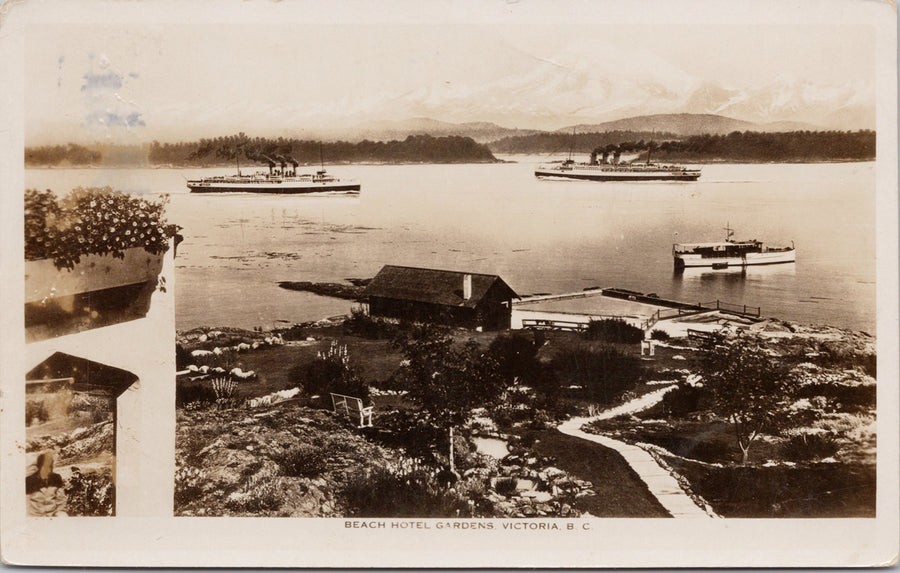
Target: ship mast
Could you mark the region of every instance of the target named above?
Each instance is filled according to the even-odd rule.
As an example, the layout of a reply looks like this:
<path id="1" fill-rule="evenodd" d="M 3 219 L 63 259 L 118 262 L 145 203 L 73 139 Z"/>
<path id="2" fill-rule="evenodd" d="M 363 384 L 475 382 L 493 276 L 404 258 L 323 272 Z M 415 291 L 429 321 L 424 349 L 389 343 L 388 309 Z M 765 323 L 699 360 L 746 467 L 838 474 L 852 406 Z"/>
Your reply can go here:
<path id="1" fill-rule="evenodd" d="M 576 131 L 577 126 L 573 126 L 573 135 L 570 142 L 570 148 L 568 156 L 567 162 L 571 162 L 575 143 Z"/>
<path id="2" fill-rule="evenodd" d="M 728 222 L 727 221 L 726 226 L 723 230 L 727 231 L 726 232 L 726 242 L 732 242 L 731 239 L 734 233 L 734 229 L 730 228 L 730 223 Z"/>

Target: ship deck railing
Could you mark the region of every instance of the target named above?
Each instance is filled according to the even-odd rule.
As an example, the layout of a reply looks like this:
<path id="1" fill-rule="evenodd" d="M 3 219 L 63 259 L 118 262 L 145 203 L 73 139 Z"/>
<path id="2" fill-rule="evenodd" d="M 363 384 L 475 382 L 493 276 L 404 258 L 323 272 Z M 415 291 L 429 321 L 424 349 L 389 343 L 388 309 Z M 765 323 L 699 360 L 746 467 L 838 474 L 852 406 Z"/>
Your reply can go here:
<path id="1" fill-rule="evenodd" d="M 664 170 L 667 171 L 673 171 L 687 173 L 699 172 L 701 169 L 692 169 L 685 166 L 665 165 L 659 165 L 655 164 L 650 166 L 638 165 L 608 164 L 588 165 L 590 164 L 583 164 L 572 167 L 562 167 L 558 168 L 550 167 L 540 167 L 544 169 L 553 169 L 563 171 L 585 170 L 598 171 L 610 170 L 614 171 L 631 172 L 652 172 Z"/>

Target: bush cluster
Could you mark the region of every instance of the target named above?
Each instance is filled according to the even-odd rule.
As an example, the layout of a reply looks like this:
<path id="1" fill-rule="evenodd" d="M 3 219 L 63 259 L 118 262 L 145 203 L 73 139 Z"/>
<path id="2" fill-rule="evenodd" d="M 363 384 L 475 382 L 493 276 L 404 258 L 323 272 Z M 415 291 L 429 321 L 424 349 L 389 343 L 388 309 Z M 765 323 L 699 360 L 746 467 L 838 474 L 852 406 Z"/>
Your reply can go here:
<path id="1" fill-rule="evenodd" d="M 297 444 L 282 452 L 273 456 L 274 461 L 279 464 L 286 476 L 297 477 L 313 477 L 319 475 L 327 469 L 327 461 L 329 453 L 326 448 L 305 444 Z"/>
<path id="2" fill-rule="evenodd" d="M 196 500 L 202 493 L 202 485 L 206 481 L 206 477 L 201 470 L 194 468 L 179 467 L 175 473 L 175 478 L 174 499 L 176 508 L 182 507 Z"/>
<path id="3" fill-rule="evenodd" d="M 26 426 L 31 426 L 34 422 L 41 423 L 45 422 L 49 420 L 49 414 L 46 405 L 43 401 L 35 400 L 28 400 L 26 403 L 25 414 Z"/>
<path id="4" fill-rule="evenodd" d="M 816 362 L 820 365 L 826 367 L 846 369 L 860 368 L 869 376 L 876 377 L 877 373 L 877 355 L 859 352 L 840 343 L 828 341 L 822 341 L 819 345 L 820 356 Z"/>
<path id="5" fill-rule="evenodd" d="M 663 342 L 668 341 L 672 338 L 667 332 L 659 329 L 655 329 L 651 331 L 650 336 L 652 340 L 662 341 Z"/>
<path id="6" fill-rule="evenodd" d="M 84 473 L 77 467 L 73 467 L 65 492 L 67 497 L 67 513 L 71 516 L 113 516 L 115 512 L 115 487 L 112 482 L 112 477 L 110 471 Z"/>
<path id="7" fill-rule="evenodd" d="M 588 325 L 587 332 L 588 339 L 611 343 L 638 344 L 643 340 L 644 336 L 643 331 L 639 328 L 629 324 L 622 319 L 611 319 L 591 320 Z"/>
<path id="8" fill-rule="evenodd" d="M 188 382 L 180 381 L 176 383 L 176 407 L 183 408 L 189 404 L 194 403 L 212 403 L 216 401 L 216 393 L 211 387 L 200 382 Z"/>
<path id="9" fill-rule="evenodd" d="M 342 326 L 344 335 L 358 336 L 363 338 L 383 340 L 384 339 L 394 339 L 402 329 L 400 324 L 381 318 L 373 318 L 360 308 L 353 308 L 349 317 L 345 319 Z"/>
<path id="10" fill-rule="evenodd" d="M 242 491 L 233 492 L 225 501 L 225 506 L 232 511 L 256 514 L 277 509 L 280 505 L 280 499 L 279 492 L 280 480 L 271 476 L 263 476 L 259 477 L 251 476 Z"/>
<path id="11" fill-rule="evenodd" d="M 660 406 L 666 414 L 673 417 L 680 418 L 707 409 L 711 406 L 711 395 L 709 391 L 702 387 L 685 384 L 679 384 L 676 388 L 666 393 L 663 397 Z"/>
<path id="12" fill-rule="evenodd" d="M 834 456 L 840 448 L 839 444 L 834 435 L 827 433 L 800 433 L 800 434 L 792 436 L 782 445 L 781 452 L 784 457 L 795 462 L 811 461 Z"/>
<path id="13" fill-rule="evenodd" d="M 640 381 L 643 371 L 638 357 L 618 351 L 614 346 L 603 346 L 599 348 L 582 347 L 558 353 L 551 361 L 550 366 L 560 383 L 565 386 L 579 386 L 585 397 L 598 404 L 603 405 L 609 404 L 626 391 L 632 388 Z"/>
<path id="14" fill-rule="evenodd" d="M 342 491 L 342 496 L 349 515 L 360 517 L 380 517 L 384 518 L 397 517 L 411 518 L 418 517 L 443 517 L 447 518 L 468 517 L 472 516 L 472 508 L 466 499 L 453 490 L 444 488 L 440 483 L 436 472 L 427 470 L 414 463 L 404 463 L 396 468 L 377 466 L 368 471 L 359 472 L 351 475 Z"/>
<path id="15" fill-rule="evenodd" d="M 370 401 L 370 388 L 358 375 L 350 363 L 347 347 L 333 341 L 328 351 L 319 353 L 313 361 L 293 367 L 289 374 L 291 381 L 302 386 L 307 394 L 324 396 L 332 392 L 361 398 L 365 403 Z"/>
<path id="16" fill-rule="evenodd" d="M 824 398 L 823 410 L 827 412 L 843 411 L 848 412 L 864 412 L 876 408 L 877 389 L 875 385 L 854 385 L 819 383 L 805 385 L 796 389 L 795 393 L 798 398 L 814 398 L 818 396 Z"/>

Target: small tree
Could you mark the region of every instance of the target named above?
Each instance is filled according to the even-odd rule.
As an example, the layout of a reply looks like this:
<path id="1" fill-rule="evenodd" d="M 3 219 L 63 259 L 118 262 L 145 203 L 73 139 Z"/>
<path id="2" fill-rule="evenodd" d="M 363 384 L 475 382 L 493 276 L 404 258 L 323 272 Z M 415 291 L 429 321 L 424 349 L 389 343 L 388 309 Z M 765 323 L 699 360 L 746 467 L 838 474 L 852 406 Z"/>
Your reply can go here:
<path id="1" fill-rule="evenodd" d="M 449 431 L 451 436 L 451 471 L 452 467 L 452 432 L 454 427 L 464 424 L 469 420 L 473 409 L 489 405 L 500 393 L 504 386 L 497 362 L 483 352 L 478 344 L 471 340 L 459 346 L 454 344 L 446 330 L 430 325 L 422 325 L 397 339 L 396 344 L 407 358 L 398 375 L 399 382 L 408 392 L 408 397 L 418 405 L 426 417 L 426 421 L 436 427 Z"/>
<path id="2" fill-rule="evenodd" d="M 789 367 L 781 361 L 765 352 L 760 339 L 743 334 L 729 339 L 719 334 L 709 339 L 703 346 L 704 354 L 700 364 L 704 384 L 712 394 L 714 412 L 732 423 L 738 445 L 742 453 L 742 464 L 748 463 L 750 446 L 763 432 L 776 433 L 782 430 L 791 422 L 785 410 L 791 403 L 789 378 Z"/>

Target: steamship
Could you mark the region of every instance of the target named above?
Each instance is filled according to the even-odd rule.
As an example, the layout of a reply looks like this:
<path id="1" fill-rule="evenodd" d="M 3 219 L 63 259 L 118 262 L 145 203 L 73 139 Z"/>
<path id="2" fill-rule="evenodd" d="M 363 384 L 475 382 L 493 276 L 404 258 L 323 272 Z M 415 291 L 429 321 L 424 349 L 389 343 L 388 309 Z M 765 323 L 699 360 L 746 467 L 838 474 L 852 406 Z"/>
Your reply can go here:
<path id="1" fill-rule="evenodd" d="M 280 170 L 273 161 L 269 161 L 269 171 L 245 175 L 241 174 L 239 166 L 237 175 L 208 177 L 196 180 L 187 180 L 187 186 L 191 193 L 207 193 L 230 192 L 288 194 L 328 192 L 342 192 L 350 194 L 359 194 L 361 186 L 357 180 L 342 180 L 328 174 L 323 167 L 314 173 L 297 173 L 298 162 L 294 161 L 280 161 Z M 288 162 L 292 167 L 288 168 Z"/>
<path id="2" fill-rule="evenodd" d="M 568 179 L 598 181 L 696 181 L 702 173 L 699 168 L 694 169 L 679 165 L 666 165 L 650 162 L 649 149 L 646 163 L 619 163 L 620 151 L 616 148 L 610 162 L 610 148 L 593 150 L 589 163 L 577 163 L 570 158 L 558 164 L 547 166 L 539 166 L 535 171 L 535 176 L 540 179 Z M 599 162 L 596 156 L 602 151 L 603 156 Z"/>
<path id="3" fill-rule="evenodd" d="M 758 240 L 736 241 L 732 239 L 734 231 L 726 224 L 726 239 L 722 242 L 694 243 L 677 243 L 673 245 L 673 252 L 675 271 L 681 271 L 687 268 L 711 268 L 715 270 L 734 268 L 744 268 L 749 266 L 795 263 L 795 248 L 792 242 L 790 247 L 771 247 Z"/>

